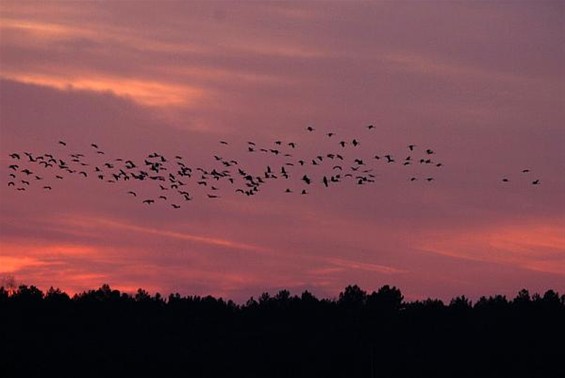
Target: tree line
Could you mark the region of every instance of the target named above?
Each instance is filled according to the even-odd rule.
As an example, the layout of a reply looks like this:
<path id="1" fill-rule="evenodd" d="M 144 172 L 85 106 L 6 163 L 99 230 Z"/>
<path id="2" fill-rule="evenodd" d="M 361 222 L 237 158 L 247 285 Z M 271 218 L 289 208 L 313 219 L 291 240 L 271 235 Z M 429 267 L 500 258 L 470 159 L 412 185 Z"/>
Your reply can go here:
<path id="1" fill-rule="evenodd" d="M 348 286 L 334 299 L 319 299 L 307 290 L 297 296 L 284 289 L 273 295 L 265 293 L 242 304 L 210 296 L 152 295 L 141 288 L 134 294 L 121 292 L 106 285 L 71 296 L 58 289 L 51 288 L 45 293 L 34 286 L 21 285 L 15 288 L 0 287 L 0 377 L 66 376 L 103 377 L 353 377 L 564 377 L 565 372 L 565 297 L 550 289 L 541 295 L 522 290 L 512 300 L 500 295 L 481 298 L 474 303 L 464 296 L 459 296 L 446 303 L 437 299 L 406 301 L 398 288 L 386 285 L 370 293 L 355 285 Z"/>

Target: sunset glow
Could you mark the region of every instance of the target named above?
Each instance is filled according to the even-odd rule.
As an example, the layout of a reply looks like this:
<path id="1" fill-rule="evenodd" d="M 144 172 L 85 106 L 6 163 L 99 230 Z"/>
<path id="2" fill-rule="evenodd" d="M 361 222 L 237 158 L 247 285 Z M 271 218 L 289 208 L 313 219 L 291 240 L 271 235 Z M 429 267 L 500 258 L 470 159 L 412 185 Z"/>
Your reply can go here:
<path id="1" fill-rule="evenodd" d="M 494 293 L 513 295 L 520 289 L 565 291 L 565 60 L 564 3 L 560 2 L 209 2 L 0 2 L 0 278 L 45 288 L 52 286 L 74 293 L 108 284 L 130 293 L 140 288 L 156 292 L 223 296 L 242 302 L 265 291 L 288 289 L 295 294 L 307 289 L 319 296 L 334 297 L 349 283 L 372 290 L 387 283 L 401 288 L 406 298 L 476 296 Z M 182 161 L 192 165 L 197 181 L 197 166 L 210 171 L 221 158 L 237 162 L 230 169 L 263 172 L 269 165 L 280 176 L 254 196 L 244 196 L 218 180 L 188 188 L 190 201 L 172 208 L 172 187 L 159 192 L 145 186 L 133 189 L 123 182 L 109 183 L 110 176 L 98 180 L 95 168 L 130 159 L 138 164 L 157 151 L 168 159 L 163 165 Z M 327 164 L 338 153 L 358 159 L 374 179 L 374 185 L 323 186 L 322 177 L 307 170 L 314 164 Z M 45 167 L 34 168 L 30 185 L 21 182 L 22 169 L 29 164 L 25 152 L 71 160 L 71 154 L 82 154 L 84 174 L 58 178 Z M 279 160 L 285 153 L 306 165 L 285 166 L 296 175 L 283 182 Z M 291 195 L 285 193 L 307 173 L 316 179 L 303 196 L 296 184 Z M 355 164 L 334 159 L 328 167 L 332 173 Z M 422 162 L 431 156 L 442 164 Z M 157 198 L 151 207 L 141 200 Z M 397 160 L 386 164 L 387 153 Z"/>

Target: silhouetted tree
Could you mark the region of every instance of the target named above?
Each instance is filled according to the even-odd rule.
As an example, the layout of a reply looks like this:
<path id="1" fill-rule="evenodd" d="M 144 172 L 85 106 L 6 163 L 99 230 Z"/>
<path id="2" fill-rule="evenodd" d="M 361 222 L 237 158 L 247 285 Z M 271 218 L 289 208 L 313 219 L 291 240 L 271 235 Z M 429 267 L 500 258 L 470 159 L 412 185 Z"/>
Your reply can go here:
<path id="1" fill-rule="evenodd" d="M 359 309 L 364 306 L 367 298 L 367 293 L 360 288 L 359 286 L 355 285 L 350 285 L 345 288 L 345 290 L 339 294 L 338 304 L 343 307 L 349 309 Z"/>
<path id="2" fill-rule="evenodd" d="M 45 294 L 33 286 L 20 285 L 12 294 L 0 286 L 0 371 L 6 377 L 49 376 L 79 376 L 310 377 L 476 377 L 560 377 L 565 376 L 562 348 L 555 348 L 565 337 L 565 303 L 556 291 L 548 290 L 542 295 L 531 294 L 523 289 L 511 303 L 503 296 L 482 297 L 474 304 L 464 296 L 456 297 L 446 306 L 442 301 L 433 299 L 406 303 L 399 289 L 386 285 L 369 294 L 356 285 L 347 286 L 336 300 L 319 299 L 306 290 L 298 297 L 283 289 L 273 296 L 263 292 L 258 301 L 252 298 L 242 305 L 211 296 L 182 296 L 176 292 L 165 299 L 141 289 L 132 295 L 115 290 L 106 285 L 70 297 L 59 289 L 50 288 Z"/>

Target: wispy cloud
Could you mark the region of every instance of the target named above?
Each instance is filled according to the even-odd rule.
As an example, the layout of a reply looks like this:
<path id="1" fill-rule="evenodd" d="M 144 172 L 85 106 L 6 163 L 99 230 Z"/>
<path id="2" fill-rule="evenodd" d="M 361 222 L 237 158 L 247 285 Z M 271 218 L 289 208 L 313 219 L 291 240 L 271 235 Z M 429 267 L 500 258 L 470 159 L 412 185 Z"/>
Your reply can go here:
<path id="1" fill-rule="evenodd" d="M 565 275 L 565 235 L 562 227 L 557 227 L 553 224 L 545 224 L 541 223 L 522 226 L 500 226 L 464 231 L 450 232 L 446 231 L 441 235 L 436 233 L 432 236 L 424 236 L 420 246 L 421 250 L 454 258 L 468 260 L 507 265 L 530 270 L 561 275 Z"/>
<path id="2" fill-rule="evenodd" d="M 114 231 L 128 231 L 140 233 L 152 236 L 190 241 L 224 248 L 255 252 L 268 252 L 268 249 L 260 246 L 243 243 L 226 239 L 207 236 L 196 235 L 184 232 L 173 231 L 130 224 L 110 219 L 89 217 L 73 217 L 65 220 L 65 223 L 76 226 L 90 227 L 104 229 L 110 229 Z"/>
<path id="3" fill-rule="evenodd" d="M 49 75 L 12 72 L 3 72 L 1 76 L 2 78 L 16 81 L 24 83 L 50 87 L 60 90 L 85 90 L 99 92 L 110 92 L 116 95 L 126 97 L 144 105 L 153 106 L 172 106 L 176 107 L 183 106 L 195 106 L 197 101 L 203 98 L 204 90 L 200 88 L 191 87 L 187 85 L 179 85 L 156 81 L 152 81 L 144 79 L 131 79 L 119 77 L 88 75 L 73 76 L 59 75 Z"/>

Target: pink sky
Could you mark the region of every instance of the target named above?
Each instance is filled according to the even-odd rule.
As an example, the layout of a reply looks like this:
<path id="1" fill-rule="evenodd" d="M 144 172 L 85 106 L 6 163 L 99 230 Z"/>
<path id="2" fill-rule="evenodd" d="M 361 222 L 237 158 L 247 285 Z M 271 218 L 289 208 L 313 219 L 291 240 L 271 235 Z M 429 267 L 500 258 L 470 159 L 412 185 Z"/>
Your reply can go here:
<path id="1" fill-rule="evenodd" d="M 355 283 L 370 291 L 386 284 L 398 286 L 408 299 L 499 294 L 514 295 L 520 289 L 565 291 L 565 31 L 563 2 L 224 2 L 0 2 L 0 276 L 45 288 L 55 286 L 73 292 L 108 284 L 119 289 L 218 295 L 241 301 L 264 292 L 286 288 L 295 294 L 307 289 L 322 297 L 335 297 L 346 285 Z M 402 159 L 409 144 L 433 149 L 444 165 L 435 171 L 433 183 L 407 181 L 415 168 L 374 164 L 377 181 L 374 185 L 341 185 L 325 190 L 319 185 L 307 196 L 285 196 L 278 181 L 250 199 L 226 191 L 218 201 L 200 197 L 177 211 L 165 206 L 144 206 L 128 198 L 125 187 L 71 177 L 49 192 L 38 189 L 19 192 L 7 187 L 11 152 L 62 155 L 84 151 L 93 162 L 91 143 L 98 143 L 108 156 L 139 160 L 155 150 L 170 157 L 179 154 L 197 165 L 211 164 L 214 154 L 226 154 L 255 169 L 276 162 L 247 153 L 247 140 L 271 146 L 275 140 L 296 141 L 304 158 L 335 151 L 334 141 L 322 136 L 331 130 L 340 139 L 363 141 L 356 153 L 368 160 L 376 152 L 389 152 Z M 305 132 L 306 125 L 314 125 L 316 132 Z M 56 141 L 66 140 L 66 149 Z"/>

